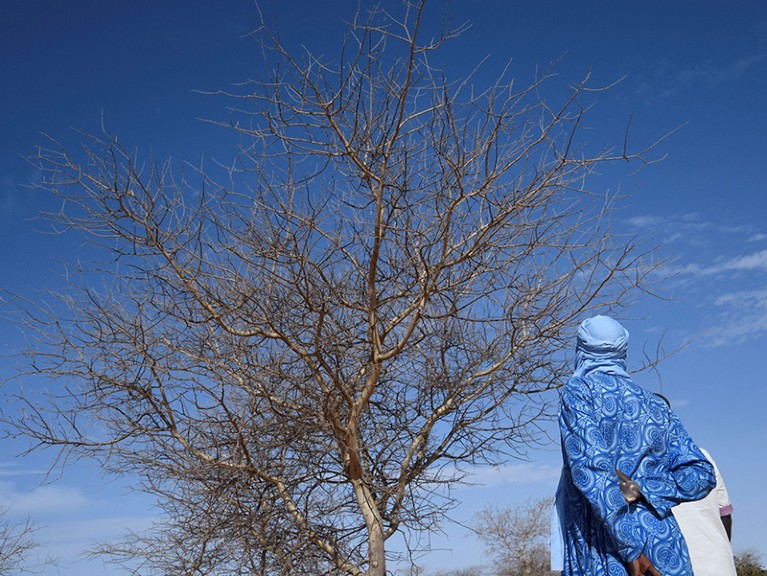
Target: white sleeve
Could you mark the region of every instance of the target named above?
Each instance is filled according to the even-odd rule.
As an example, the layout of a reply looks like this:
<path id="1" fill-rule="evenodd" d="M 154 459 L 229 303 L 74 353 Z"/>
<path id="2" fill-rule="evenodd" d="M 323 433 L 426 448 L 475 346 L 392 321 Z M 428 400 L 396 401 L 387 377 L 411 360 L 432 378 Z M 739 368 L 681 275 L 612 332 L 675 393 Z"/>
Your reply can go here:
<path id="1" fill-rule="evenodd" d="M 726 486 L 716 463 L 709 453 L 705 450 L 701 449 L 704 454 L 714 467 L 716 478 L 716 484 L 715 491 L 719 508 L 720 516 L 724 516 L 732 514 L 733 508 Z"/>

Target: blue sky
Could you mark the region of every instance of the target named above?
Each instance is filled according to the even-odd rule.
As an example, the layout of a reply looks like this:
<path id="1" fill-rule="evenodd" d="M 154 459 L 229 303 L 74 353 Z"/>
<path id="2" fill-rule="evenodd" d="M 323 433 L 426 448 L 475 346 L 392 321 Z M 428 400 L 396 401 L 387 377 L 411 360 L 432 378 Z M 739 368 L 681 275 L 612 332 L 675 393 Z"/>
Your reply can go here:
<path id="1" fill-rule="evenodd" d="M 650 389 L 664 391 L 695 439 L 714 455 L 734 501 L 734 549 L 755 548 L 767 562 L 767 509 L 762 488 L 767 472 L 767 441 L 765 354 L 767 350 L 767 191 L 764 183 L 767 122 L 767 4 L 760 1 L 720 2 L 660 2 L 453 0 L 447 12 L 455 23 L 470 21 L 473 25 L 445 51 L 452 76 L 463 76 L 480 58 L 489 57 L 483 71 L 491 75 L 511 60 L 510 75 L 529 81 L 536 67 L 561 58 L 557 69 L 562 82 L 575 82 L 590 70 L 596 85 L 622 81 L 598 97 L 586 135 L 589 145 L 621 145 L 626 124 L 631 119 L 631 139 L 640 147 L 681 126 L 656 149 L 660 162 L 634 173 L 604 171 L 594 177 L 595 187 L 626 194 L 625 207 L 614 217 L 617 230 L 644 235 L 669 260 L 663 269 L 674 277 L 661 286 L 665 299 L 646 299 L 623 314 L 632 338 L 630 357 L 638 367 L 645 348 L 652 349 L 662 336 L 668 351 L 691 339 L 691 343 L 660 366 L 658 374 L 640 373 L 636 379 Z M 0 286 L 31 295 L 41 288 L 55 288 L 66 267 L 83 249 L 73 238 L 40 234 L 39 210 L 56 208 L 51 199 L 28 187 L 40 176 L 23 158 L 45 141 L 44 133 L 71 145 L 78 140 L 71 128 L 98 132 L 101 122 L 128 143 L 177 160 L 227 157 L 227 135 L 198 118 L 225 118 L 225 101 L 196 91 L 223 89 L 251 77 L 258 63 L 253 42 L 244 35 L 257 26 L 256 7 L 250 0 L 143 0 L 106 2 L 97 0 L 5 0 L 0 15 Z M 41 487 L 51 454 L 17 458 L 18 443 L 0 443 L 0 505 L 10 505 L 13 518 L 30 517 L 41 525 L 42 552 L 60 557 L 60 567 L 45 574 L 119 573 L 76 555 L 94 539 L 148 526 L 153 514 L 149 500 L 130 492 L 131 480 L 116 482 L 100 476 L 94 464 L 77 464 Z M 558 451 L 553 447 L 530 454 L 532 460 L 482 474 L 485 485 L 462 489 L 456 519 L 465 522 L 486 503 L 514 504 L 553 493 L 558 475 Z M 265 12 L 276 18 L 287 43 L 302 43 L 316 52 L 329 51 L 356 1 L 263 1 Z M 436 553 L 423 564 L 436 568 L 482 563 L 481 546 L 456 525 L 433 537 Z M 23 333 L 2 323 L 0 344 L 7 355 L 23 344 Z M 0 358 L 0 376 L 12 374 L 13 362 Z"/>

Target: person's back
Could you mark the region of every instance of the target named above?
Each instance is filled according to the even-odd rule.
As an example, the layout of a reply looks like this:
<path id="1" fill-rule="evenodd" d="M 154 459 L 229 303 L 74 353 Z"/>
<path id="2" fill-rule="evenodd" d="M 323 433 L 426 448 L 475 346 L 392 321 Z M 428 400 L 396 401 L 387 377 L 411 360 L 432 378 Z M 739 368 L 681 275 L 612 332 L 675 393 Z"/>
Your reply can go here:
<path id="1" fill-rule="evenodd" d="M 685 542 L 669 509 L 679 501 L 700 498 L 714 486 L 713 468 L 689 437 L 678 419 L 662 402 L 633 383 L 625 370 L 625 353 L 628 334 L 618 322 L 606 317 L 596 317 L 584 322 L 579 330 L 575 373 L 561 391 L 559 416 L 564 465 L 557 496 L 565 541 L 563 576 L 592 576 L 648 573 L 666 576 L 693 576 Z M 619 487 L 618 470 L 638 483 L 641 490 L 641 500 L 628 504 Z"/>
<path id="2" fill-rule="evenodd" d="M 708 452 L 701 450 L 715 468 L 717 485 L 704 499 L 681 504 L 671 509 L 685 538 L 689 551 L 695 576 L 737 576 L 730 540 L 723 518 L 729 518 L 732 512 L 732 507 L 726 487 L 714 460 Z"/>

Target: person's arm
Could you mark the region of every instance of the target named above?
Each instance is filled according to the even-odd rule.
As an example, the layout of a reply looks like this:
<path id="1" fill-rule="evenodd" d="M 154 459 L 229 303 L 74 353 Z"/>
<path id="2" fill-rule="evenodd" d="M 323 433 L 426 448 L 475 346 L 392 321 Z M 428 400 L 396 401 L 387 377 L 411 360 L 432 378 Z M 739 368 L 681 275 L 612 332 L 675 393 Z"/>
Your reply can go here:
<path id="1" fill-rule="evenodd" d="M 563 442 L 563 453 L 571 472 L 573 483 L 589 502 L 593 511 L 602 522 L 615 545 L 619 556 L 627 565 L 639 559 L 647 540 L 644 530 L 633 514 L 621 493 L 616 472 L 616 455 L 611 445 L 612 439 L 604 436 L 606 430 L 600 426 L 592 398 L 584 396 L 584 392 L 574 387 L 566 387 L 562 392 L 559 419 Z"/>
<path id="2" fill-rule="evenodd" d="M 729 540 L 731 541 L 732 537 L 732 515 L 728 514 L 721 516 L 721 520 L 723 524 Z"/>
<path id="3" fill-rule="evenodd" d="M 714 467 L 687 433 L 679 419 L 672 411 L 668 411 L 670 419 L 668 426 L 668 469 L 660 468 L 652 471 L 648 474 L 638 474 L 633 477 L 640 485 L 645 500 L 661 517 L 669 514 L 672 507 L 683 501 L 698 500 L 706 496 L 716 486 L 716 480 Z"/>
<path id="4" fill-rule="evenodd" d="M 733 507 L 723 478 L 715 460 L 705 449 L 701 450 L 714 467 L 716 479 L 716 486 L 715 491 L 721 520 L 728 538 L 731 542 L 732 532 L 732 515 Z"/>

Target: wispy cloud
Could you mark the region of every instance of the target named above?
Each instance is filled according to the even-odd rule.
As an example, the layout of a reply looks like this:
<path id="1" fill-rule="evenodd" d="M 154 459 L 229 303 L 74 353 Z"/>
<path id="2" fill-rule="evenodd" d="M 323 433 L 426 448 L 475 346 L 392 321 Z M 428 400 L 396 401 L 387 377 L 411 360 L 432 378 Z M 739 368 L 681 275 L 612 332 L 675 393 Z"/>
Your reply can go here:
<path id="1" fill-rule="evenodd" d="M 695 212 L 681 214 L 669 215 L 656 215 L 648 214 L 635 216 L 627 219 L 625 223 L 630 229 L 640 234 L 650 234 L 662 244 L 682 243 L 686 245 L 700 245 L 705 235 L 712 233 L 730 233 L 734 231 L 732 226 L 724 223 L 715 223 L 706 219 L 702 213 Z"/>
<path id="2" fill-rule="evenodd" d="M 102 559 L 87 559 L 87 554 L 97 542 L 119 539 L 130 531 L 140 532 L 149 528 L 158 518 L 152 506 L 153 499 L 136 494 L 120 497 L 101 486 L 67 486 L 56 484 L 24 488 L 7 479 L 0 482 L 0 506 L 12 521 L 32 521 L 35 527 L 35 540 L 45 544 L 32 550 L 30 560 L 32 565 L 46 566 L 54 560 L 57 573 L 64 575 L 103 573 Z"/>
<path id="3" fill-rule="evenodd" d="M 711 233 L 739 235 L 745 240 L 756 241 L 767 239 L 767 234 L 755 228 L 751 225 L 726 219 L 711 220 L 704 212 L 690 212 L 668 215 L 647 214 L 634 216 L 626 219 L 625 224 L 637 232 L 651 231 L 656 232 L 661 232 L 664 236 L 673 235 L 687 238 L 688 240 L 696 243 L 700 241 L 699 235 L 705 233 Z"/>
<path id="4" fill-rule="evenodd" d="M 58 556 L 75 555 L 80 554 L 93 547 L 94 543 L 104 541 L 108 539 L 118 539 L 123 536 L 129 531 L 141 532 L 149 529 L 159 518 L 152 516 L 131 516 L 118 515 L 106 517 L 54 522 L 47 525 L 41 535 L 45 537 L 48 544 L 45 550 Z"/>
<path id="5" fill-rule="evenodd" d="M 767 288 L 757 290 L 729 292 L 719 295 L 716 299 L 714 304 L 721 309 L 721 322 L 718 327 L 709 329 L 706 339 L 707 345 L 714 347 L 724 345 L 741 343 L 750 339 L 756 335 L 767 334 Z"/>
<path id="6" fill-rule="evenodd" d="M 767 65 L 767 52 L 761 51 L 756 53 L 715 60 L 711 59 L 693 66 L 677 67 L 667 59 L 656 63 L 653 67 L 653 77 L 642 81 L 638 89 L 639 94 L 652 94 L 649 104 L 659 99 L 673 97 L 699 87 L 704 86 L 711 88 L 722 86 L 739 79 L 753 76 Z M 664 90 L 655 90 L 650 87 L 664 85 Z"/>
<path id="7" fill-rule="evenodd" d="M 656 243 L 668 260 L 657 272 L 659 277 L 674 278 L 677 283 L 685 283 L 695 278 L 715 276 L 728 273 L 767 271 L 767 249 L 754 249 L 754 245 L 767 240 L 767 234 L 751 225 L 724 220 L 713 221 L 705 218 L 704 214 L 696 212 L 676 215 L 640 215 L 627 219 L 625 223 L 630 229 Z M 742 253 L 730 254 L 721 253 L 734 248 L 743 248 Z"/>
<path id="8" fill-rule="evenodd" d="M 767 288 L 761 290 L 734 292 L 723 294 L 718 297 L 715 303 L 718 305 L 734 305 L 743 310 L 762 309 L 767 311 Z"/>
<path id="9" fill-rule="evenodd" d="M 104 563 L 107 558 L 89 557 L 99 542 L 118 541 L 129 532 L 141 532 L 150 528 L 157 518 L 149 515 L 114 515 L 110 516 L 62 520 L 42 523 L 35 534 L 38 541 L 45 543 L 44 547 L 33 549 L 31 553 L 33 562 L 38 555 L 37 564 L 43 565 L 53 559 L 56 573 L 63 575 L 95 574 L 104 573 Z"/>
<path id="10" fill-rule="evenodd" d="M 716 219 L 706 218 L 703 212 L 662 216 L 647 214 L 628 219 L 627 225 L 637 233 L 648 235 L 661 246 L 661 252 L 670 259 L 657 273 L 667 282 L 676 297 L 695 307 L 692 316 L 700 323 L 691 329 L 701 344 L 707 346 L 731 345 L 767 336 L 767 265 L 767 248 L 759 245 L 767 242 L 767 233 L 753 225 L 724 219 L 718 214 Z"/>
<path id="11" fill-rule="evenodd" d="M 677 268 L 676 272 L 680 274 L 691 274 L 697 276 L 705 276 L 744 271 L 767 272 L 767 249 L 752 253 L 740 255 L 728 258 L 721 258 L 711 264 L 703 265 L 696 263 L 689 263 Z"/>
<path id="12" fill-rule="evenodd" d="M 10 482 L 0 482 L 0 506 L 7 509 L 15 515 L 36 515 L 42 512 L 48 513 L 61 512 L 72 512 L 83 508 L 89 505 L 89 500 L 78 488 L 50 485 L 37 487 L 30 491 L 20 491 Z"/>
<path id="13" fill-rule="evenodd" d="M 494 487 L 506 485 L 533 484 L 547 483 L 553 484 L 558 481 L 560 474 L 560 468 L 549 465 L 522 464 L 504 466 L 476 468 L 467 478 L 468 482 L 476 486 L 486 487 Z"/>
<path id="14" fill-rule="evenodd" d="M 14 463 L 2 463 L 0 466 L 0 477 L 27 476 L 43 476 L 49 471 L 42 468 L 36 469 L 32 469 L 24 467 L 21 467 Z"/>
<path id="15" fill-rule="evenodd" d="M 696 84 L 703 83 L 711 86 L 720 85 L 738 78 L 750 72 L 767 60 L 767 53 L 760 53 L 737 58 L 728 62 L 719 62 L 711 61 L 700 64 L 694 67 L 685 68 L 678 72 L 676 79 L 679 85 L 684 87 Z"/>

